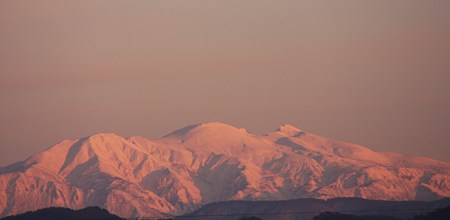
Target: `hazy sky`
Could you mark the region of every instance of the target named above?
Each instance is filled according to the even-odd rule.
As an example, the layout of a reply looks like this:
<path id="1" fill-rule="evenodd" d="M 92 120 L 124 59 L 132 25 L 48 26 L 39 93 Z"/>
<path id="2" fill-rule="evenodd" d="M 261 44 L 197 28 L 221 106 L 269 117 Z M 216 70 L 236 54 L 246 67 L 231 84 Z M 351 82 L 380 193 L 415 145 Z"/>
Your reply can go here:
<path id="1" fill-rule="evenodd" d="M 426 156 L 450 162 L 450 1 L 264 1 L 260 0 L 248 1 L 110 1 L 35 1 L 3 0 L 0 4 L 0 166 L 21 160 L 64 139 L 72 139 L 101 132 L 113 132 L 123 136 L 139 135 L 154 139 L 186 125 L 209 121 L 222 121 L 257 134 L 268 133 L 284 123 L 325 136 L 364 145 L 378 151 L 389 151 Z"/>

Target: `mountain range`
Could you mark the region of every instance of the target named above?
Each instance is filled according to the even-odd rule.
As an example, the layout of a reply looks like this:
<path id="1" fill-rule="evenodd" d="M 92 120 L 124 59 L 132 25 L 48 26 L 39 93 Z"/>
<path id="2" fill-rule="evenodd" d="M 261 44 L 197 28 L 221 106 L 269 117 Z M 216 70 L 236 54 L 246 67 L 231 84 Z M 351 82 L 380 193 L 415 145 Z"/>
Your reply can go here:
<path id="1" fill-rule="evenodd" d="M 252 134 L 243 129 L 217 122 L 189 126 L 175 131 L 161 138 L 153 140 L 138 136 L 125 138 L 112 133 L 98 134 L 74 140 L 65 140 L 25 160 L 0 168 L 0 217 L 48 207 L 57 206 L 78 209 L 90 206 L 102 207 L 121 217 L 164 217 L 191 212 L 208 203 L 235 200 L 283 200 L 305 198 L 328 199 L 340 197 L 355 197 L 380 200 L 423 200 L 427 201 L 450 197 L 450 163 L 423 157 L 373 151 L 363 146 L 330 139 L 298 129 L 290 125 L 284 125 L 272 132 L 262 135 Z"/>

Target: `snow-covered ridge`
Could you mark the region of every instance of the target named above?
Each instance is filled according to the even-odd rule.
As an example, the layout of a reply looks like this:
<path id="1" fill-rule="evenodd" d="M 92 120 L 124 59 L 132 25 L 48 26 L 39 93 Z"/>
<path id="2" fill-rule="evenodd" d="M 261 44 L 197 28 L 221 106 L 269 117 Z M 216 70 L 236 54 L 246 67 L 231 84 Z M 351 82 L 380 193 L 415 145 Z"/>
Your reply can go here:
<path id="1" fill-rule="evenodd" d="M 162 217 L 168 214 L 179 214 L 189 212 L 209 202 L 233 200 L 272 200 L 308 198 L 360 197 L 370 199 L 393 200 L 432 200 L 450 196 L 450 164 L 427 158 L 376 152 L 359 145 L 333 140 L 303 131 L 291 125 L 283 125 L 273 132 L 263 135 L 255 135 L 229 125 L 217 122 L 189 126 L 175 131 L 159 139 L 151 140 L 137 136 L 126 138 L 113 134 L 98 134 L 76 140 L 65 140 L 25 160 L 0 169 L 0 217 L 35 209 L 54 206 L 61 206 L 75 209 L 94 205 L 106 208 L 111 212 L 123 217 L 142 216 Z"/>

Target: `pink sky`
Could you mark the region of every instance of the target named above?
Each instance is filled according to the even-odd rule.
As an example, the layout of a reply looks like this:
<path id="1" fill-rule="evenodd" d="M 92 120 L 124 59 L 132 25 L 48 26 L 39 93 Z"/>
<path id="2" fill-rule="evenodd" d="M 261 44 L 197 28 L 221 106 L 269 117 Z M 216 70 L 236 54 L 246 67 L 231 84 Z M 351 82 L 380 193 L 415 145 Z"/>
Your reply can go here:
<path id="1" fill-rule="evenodd" d="M 64 139 L 72 139 L 100 132 L 114 132 L 122 136 L 137 135 L 155 138 L 187 125 L 209 121 L 222 121 L 258 134 L 266 133 L 285 123 L 328 137 L 365 145 L 374 150 L 420 155 L 450 161 L 450 15 L 450 1 L 260 1 L 117 1 L 113 0 L 93 1 L 11 1 L 0 2 L 0 151 L 0 166 L 21 160 Z"/>

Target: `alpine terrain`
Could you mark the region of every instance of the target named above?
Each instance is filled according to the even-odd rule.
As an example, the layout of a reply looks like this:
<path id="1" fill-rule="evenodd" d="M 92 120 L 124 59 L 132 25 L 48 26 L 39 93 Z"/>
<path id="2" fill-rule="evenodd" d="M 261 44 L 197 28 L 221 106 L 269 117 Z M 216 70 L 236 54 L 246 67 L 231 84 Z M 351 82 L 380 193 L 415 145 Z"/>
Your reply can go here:
<path id="1" fill-rule="evenodd" d="M 159 139 L 151 140 L 137 136 L 126 138 L 113 134 L 98 134 L 74 140 L 65 140 L 23 161 L 0 168 L 0 217 L 48 207 L 65 207 L 76 209 L 92 206 L 102 207 L 121 217 L 164 217 L 168 215 L 179 215 L 193 211 L 208 203 L 233 200 L 283 200 L 303 198 L 313 198 L 324 199 L 340 197 L 356 197 L 380 200 L 435 200 L 450 196 L 450 164 L 422 157 L 408 156 L 392 153 L 376 152 L 359 145 L 333 140 L 300 130 L 290 125 L 283 125 L 275 131 L 264 135 L 255 135 L 226 124 L 214 122 L 185 127 Z"/>

